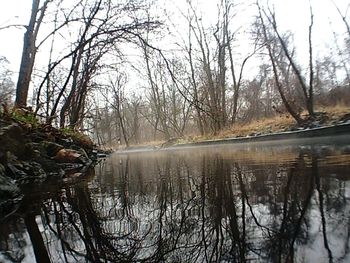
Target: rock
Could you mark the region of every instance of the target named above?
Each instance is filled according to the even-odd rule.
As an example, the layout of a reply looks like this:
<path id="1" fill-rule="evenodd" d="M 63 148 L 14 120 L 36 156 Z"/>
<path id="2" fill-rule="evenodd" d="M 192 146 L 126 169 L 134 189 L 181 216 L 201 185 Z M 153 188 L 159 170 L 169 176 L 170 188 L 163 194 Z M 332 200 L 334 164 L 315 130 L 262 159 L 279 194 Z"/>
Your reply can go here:
<path id="1" fill-rule="evenodd" d="M 16 197 L 18 195 L 20 191 L 19 189 L 13 180 L 5 175 L 5 169 L 3 165 L 1 163 L 0 166 L 0 200 Z"/>
<path id="2" fill-rule="evenodd" d="M 3 159 L 4 163 L 13 163 L 17 164 L 19 163 L 18 159 L 12 152 L 8 151 L 7 150 L 3 156 Z"/>
<path id="3" fill-rule="evenodd" d="M 84 167 L 84 165 L 80 163 L 60 163 L 59 166 L 66 172 L 70 170 L 78 170 Z"/>
<path id="4" fill-rule="evenodd" d="M 86 153 L 83 149 L 76 150 L 70 149 L 62 149 L 60 150 L 59 150 L 53 159 L 57 162 L 60 163 L 80 163 L 86 165 L 90 164 L 91 162 Z"/>
<path id="5" fill-rule="evenodd" d="M 33 177 L 36 179 L 39 179 L 43 180 L 47 178 L 46 172 L 45 172 L 40 164 L 36 162 L 32 161 L 33 162 L 24 163 L 24 170 L 27 174 L 28 176 Z"/>
<path id="6" fill-rule="evenodd" d="M 1 161 L 3 157 L 3 153 L 10 151 L 15 155 L 19 157 L 21 157 L 25 155 L 25 150 L 23 146 L 24 146 L 26 142 L 25 141 L 22 128 L 18 125 L 18 124 L 15 123 L 8 125 L 0 129 L 0 162 Z"/>
<path id="7" fill-rule="evenodd" d="M 94 145 L 90 137 L 82 133 L 78 132 L 70 132 L 69 135 L 61 135 L 63 136 L 57 138 L 57 142 L 61 144 L 66 148 L 70 148 L 74 146 L 80 147 L 86 149 L 86 151 L 91 152 L 93 149 Z"/>
<path id="8" fill-rule="evenodd" d="M 62 149 L 57 152 L 53 159 L 57 162 L 60 163 L 75 163 L 79 162 L 79 159 L 78 159 L 81 155 L 80 153 L 74 150 L 70 149 Z"/>
<path id="9" fill-rule="evenodd" d="M 42 147 L 46 152 L 46 153 L 49 157 L 53 157 L 56 156 L 57 153 L 64 148 L 63 146 L 57 143 L 48 141 L 42 141 L 40 144 Z"/>
<path id="10" fill-rule="evenodd" d="M 35 160 L 35 161 L 41 165 L 42 169 L 46 172 L 47 176 L 52 176 L 61 177 L 64 175 L 64 171 L 61 168 L 54 160 L 40 156 L 40 157 Z"/>
<path id="11" fill-rule="evenodd" d="M 114 151 L 110 150 L 112 149 L 102 150 L 96 150 L 96 149 L 92 151 L 89 157 L 90 159 L 97 160 L 99 158 L 105 158 Z"/>
<path id="12" fill-rule="evenodd" d="M 91 161 L 85 150 L 82 148 L 78 149 L 77 151 L 82 154 L 81 155 L 79 158 L 80 162 L 85 165 L 87 165 L 91 164 Z"/>
<path id="13" fill-rule="evenodd" d="M 77 144 L 85 149 L 87 150 L 85 151 L 91 152 L 93 149 L 94 145 L 90 137 L 82 133 L 78 133 L 73 139 Z"/>
<path id="14" fill-rule="evenodd" d="M 75 132 L 70 136 L 63 134 L 62 131 L 49 127 L 45 127 L 38 124 L 27 128 L 26 123 L 19 122 L 10 118 L 8 119 L 0 118 L 0 215 L 4 208 L 3 204 L 9 204 L 8 207 L 20 197 L 20 189 L 24 184 L 36 182 L 41 183 L 49 177 L 54 176 L 58 176 L 62 178 L 71 172 L 77 172 L 78 168 L 80 174 L 84 174 L 92 162 L 88 154 L 92 155 L 93 144 L 88 136 Z"/>
<path id="15" fill-rule="evenodd" d="M 7 164 L 7 170 L 6 168 L 7 174 L 12 177 L 10 178 L 17 179 L 15 180 L 21 179 L 27 176 L 27 174 L 21 169 L 19 169 L 17 165 L 10 163 Z"/>
<path id="16" fill-rule="evenodd" d="M 107 154 L 105 153 L 97 153 L 97 158 L 103 158 L 107 157 Z"/>
<path id="17" fill-rule="evenodd" d="M 40 164 L 38 162 L 32 161 L 17 161 L 15 162 L 16 163 L 12 162 L 7 163 L 6 167 L 7 175 L 16 180 L 22 183 L 24 181 L 33 181 L 31 180 L 39 181 L 37 180 L 42 181 L 47 178 L 47 174 Z"/>
<path id="18" fill-rule="evenodd" d="M 30 142 L 25 145 L 27 155 L 25 160 L 28 162 L 33 162 L 35 167 L 39 169 L 38 171 L 30 171 L 31 176 L 37 176 L 42 173 L 43 169 L 47 177 L 48 176 L 57 176 L 61 177 L 64 173 L 63 171 L 52 158 L 52 156 L 49 156 L 48 153 L 50 154 L 55 151 L 54 149 L 60 147 L 54 143 L 52 145 L 51 142 L 37 143 Z"/>
<path id="19" fill-rule="evenodd" d="M 57 140 L 58 142 L 66 147 L 68 147 L 72 145 L 73 144 L 73 140 L 70 138 L 57 138 Z"/>
<path id="20" fill-rule="evenodd" d="M 34 143 L 30 142 L 24 145 L 24 153 L 25 151 L 24 159 L 27 160 L 39 158 L 40 154 L 40 147 L 38 143 Z"/>
<path id="21" fill-rule="evenodd" d="M 13 124 L 10 124 L 1 128 L 0 132 L 0 136 L 11 135 L 11 137 L 15 138 L 22 134 L 23 131 L 21 127 L 16 123 L 11 123 Z"/>

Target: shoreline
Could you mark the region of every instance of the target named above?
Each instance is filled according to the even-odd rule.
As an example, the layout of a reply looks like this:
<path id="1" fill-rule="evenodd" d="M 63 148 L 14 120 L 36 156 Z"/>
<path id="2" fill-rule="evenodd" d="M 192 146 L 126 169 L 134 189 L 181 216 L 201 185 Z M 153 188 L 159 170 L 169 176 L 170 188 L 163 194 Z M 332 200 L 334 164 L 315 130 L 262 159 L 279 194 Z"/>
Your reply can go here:
<path id="1" fill-rule="evenodd" d="M 136 152 L 151 151 L 172 150 L 190 147 L 205 146 L 217 145 L 232 144 L 257 143 L 277 143 L 281 141 L 297 141 L 305 143 L 305 140 L 310 140 L 315 139 L 319 140 L 321 138 L 330 138 L 329 142 L 332 142 L 332 137 L 337 137 L 342 136 L 349 135 L 349 142 L 350 140 L 350 122 L 340 124 L 299 130 L 257 135 L 255 136 L 237 137 L 208 140 L 193 142 L 183 143 L 166 146 L 160 146 L 156 147 L 152 146 L 144 146 L 136 147 L 138 146 L 131 147 L 127 149 L 115 150 L 114 153 L 129 153 Z"/>
<path id="2" fill-rule="evenodd" d="M 328 126 L 291 131 L 279 132 L 278 133 L 264 134 L 254 136 L 238 137 L 209 140 L 202 141 L 183 144 L 179 144 L 168 147 L 172 147 L 193 146 L 205 145 L 218 144 L 234 143 L 261 142 L 267 142 L 279 140 L 290 140 L 311 138 L 318 137 L 326 137 L 350 134 L 350 123 L 344 123 L 340 124 Z"/>

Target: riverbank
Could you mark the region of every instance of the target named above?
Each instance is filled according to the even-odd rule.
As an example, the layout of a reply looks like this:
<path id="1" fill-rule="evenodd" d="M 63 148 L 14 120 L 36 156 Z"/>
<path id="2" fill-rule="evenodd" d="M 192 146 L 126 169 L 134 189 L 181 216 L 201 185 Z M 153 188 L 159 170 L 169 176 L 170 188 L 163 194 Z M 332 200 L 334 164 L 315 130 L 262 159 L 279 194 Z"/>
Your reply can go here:
<path id="1" fill-rule="evenodd" d="M 48 125 L 41 124 L 32 116 L 30 112 L 18 112 L 20 111 L 9 114 L 1 114 L 0 119 L 0 214 L 5 214 L 8 207 L 11 205 L 13 199 L 20 198 L 22 186 L 30 184 L 38 185 L 51 178 L 63 178 L 71 176 L 81 176 L 97 159 L 97 153 L 91 140 L 88 136 L 71 130 L 60 130 Z"/>
<path id="2" fill-rule="evenodd" d="M 341 124 L 316 128 L 301 129 L 299 130 L 267 134 L 255 135 L 243 137 L 224 138 L 191 142 L 186 142 L 166 145 L 154 146 L 143 146 L 137 147 L 137 146 L 119 150 L 116 152 L 124 153 L 139 152 L 143 151 L 166 150 L 178 149 L 192 147 L 207 146 L 240 144 L 249 143 L 267 143 L 275 145 L 283 142 L 283 145 L 299 143 L 304 145 L 313 144 L 322 141 L 324 137 L 325 142 L 334 143 L 338 142 L 338 140 L 349 141 L 350 139 L 350 122 Z"/>
<path id="3" fill-rule="evenodd" d="M 333 137 L 346 135 L 350 135 L 350 122 L 346 123 L 329 126 L 314 128 L 303 129 L 294 131 L 289 131 L 277 133 L 255 135 L 243 137 L 227 138 L 211 140 L 207 140 L 190 143 L 186 143 L 173 145 L 168 148 L 189 147 L 206 145 L 225 144 L 242 143 L 263 142 L 284 141 L 288 140 L 305 139 L 327 137 Z"/>
<path id="4" fill-rule="evenodd" d="M 190 136 L 182 138 L 173 138 L 167 141 L 159 142 L 152 142 L 142 145 L 133 145 L 126 149 L 119 149 L 123 151 L 133 151 L 162 149 L 207 145 L 215 144 L 236 143 L 285 140 L 316 137 L 333 136 L 345 134 L 350 134 L 350 108 L 346 106 L 338 105 L 337 106 L 325 108 L 319 108 L 318 115 L 316 119 L 307 123 L 304 127 L 299 127 L 291 117 L 286 115 L 282 115 L 270 118 L 262 119 L 243 124 L 237 124 L 220 132 L 216 135 L 194 136 Z"/>

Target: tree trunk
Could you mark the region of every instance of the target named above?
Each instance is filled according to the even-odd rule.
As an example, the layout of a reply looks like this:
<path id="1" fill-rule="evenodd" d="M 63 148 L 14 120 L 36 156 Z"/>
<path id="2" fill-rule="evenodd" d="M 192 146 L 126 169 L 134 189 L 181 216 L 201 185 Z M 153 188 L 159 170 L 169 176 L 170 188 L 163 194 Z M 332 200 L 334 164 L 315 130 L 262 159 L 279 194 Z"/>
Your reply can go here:
<path id="1" fill-rule="evenodd" d="M 26 31 L 24 35 L 24 39 L 22 55 L 19 74 L 17 84 L 16 90 L 16 94 L 15 107 L 26 107 L 27 103 L 28 91 L 30 83 L 36 55 L 37 49 L 35 45 L 36 40 L 39 29 L 44 16 L 45 11 L 50 0 L 45 1 L 42 7 L 39 9 L 40 0 L 33 0 L 32 5 L 32 10 L 30 20 L 28 26 L 26 27 Z M 39 19 L 36 17 L 40 11 Z"/>
<path id="2" fill-rule="evenodd" d="M 192 52 L 191 33 L 191 27 L 190 25 L 189 32 L 189 49 L 188 51 L 190 68 L 191 72 L 191 76 L 193 88 L 194 105 L 196 110 L 197 116 L 197 123 L 201 136 L 205 135 L 204 134 L 204 130 L 202 116 L 200 106 L 200 102 L 199 100 L 197 82 L 195 76 L 195 72 L 193 63 Z"/>
<path id="3" fill-rule="evenodd" d="M 295 119 L 299 126 L 303 123 L 303 120 L 297 112 L 296 112 L 288 101 L 283 91 L 282 86 L 279 80 L 277 68 L 275 58 L 273 54 L 273 53 L 270 42 L 271 42 L 268 36 L 267 29 L 263 19 L 260 6 L 258 4 L 259 14 L 259 18 L 261 22 L 263 37 L 264 35 L 264 40 L 269 56 L 272 65 L 275 81 L 275 83 L 282 100 L 285 107 L 291 116 Z M 284 42 L 280 42 L 284 51 L 286 51 L 286 47 Z M 279 40 L 281 41 L 281 39 L 279 36 Z M 274 30 L 276 31 L 275 27 Z M 291 62 L 290 58 L 289 61 Z"/>

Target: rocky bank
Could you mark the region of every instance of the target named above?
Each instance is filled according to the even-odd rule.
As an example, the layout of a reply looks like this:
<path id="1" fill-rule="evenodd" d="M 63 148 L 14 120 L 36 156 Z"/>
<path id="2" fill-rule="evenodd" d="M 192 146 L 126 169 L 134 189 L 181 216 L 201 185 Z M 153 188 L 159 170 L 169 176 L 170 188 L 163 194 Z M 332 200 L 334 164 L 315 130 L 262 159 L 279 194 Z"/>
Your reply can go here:
<path id="1" fill-rule="evenodd" d="M 97 160 L 97 152 L 94 150 L 92 142 L 88 136 L 68 130 L 59 130 L 47 125 L 43 125 L 36 122 L 34 124 L 29 122 L 19 120 L 10 116 L 1 115 L 0 118 L 0 216 L 12 201 L 21 196 L 21 187 L 29 183 L 40 184 L 51 178 L 63 178 L 68 176 L 73 173 L 76 175 L 78 173 L 83 174 L 86 169 Z"/>

